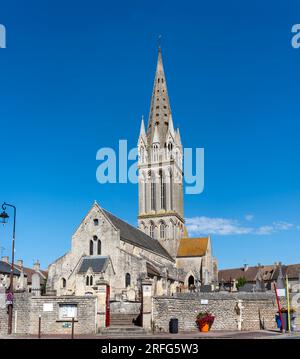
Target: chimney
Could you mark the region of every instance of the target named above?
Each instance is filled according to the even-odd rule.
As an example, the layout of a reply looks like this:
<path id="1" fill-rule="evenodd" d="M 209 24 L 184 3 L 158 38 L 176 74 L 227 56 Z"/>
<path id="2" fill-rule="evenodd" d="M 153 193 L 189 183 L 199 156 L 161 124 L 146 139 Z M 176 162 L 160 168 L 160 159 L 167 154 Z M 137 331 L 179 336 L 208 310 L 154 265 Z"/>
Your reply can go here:
<path id="1" fill-rule="evenodd" d="M 6 263 L 9 263 L 9 256 L 2 256 L 1 260 Z"/>
<path id="2" fill-rule="evenodd" d="M 245 273 L 248 269 L 248 264 L 244 264 L 243 270 L 244 270 Z"/>
<path id="3" fill-rule="evenodd" d="M 23 260 L 19 260 L 21 259 L 17 260 L 17 264 L 16 262 L 17 266 L 19 266 L 21 268 L 23 268 Z"/>
<path id="4" fill-rule="evenodd" d="M 38 260 L 34 263 L 33 269 L 36 271 L 39 271 L 40 269 L 40 264 Z"/>

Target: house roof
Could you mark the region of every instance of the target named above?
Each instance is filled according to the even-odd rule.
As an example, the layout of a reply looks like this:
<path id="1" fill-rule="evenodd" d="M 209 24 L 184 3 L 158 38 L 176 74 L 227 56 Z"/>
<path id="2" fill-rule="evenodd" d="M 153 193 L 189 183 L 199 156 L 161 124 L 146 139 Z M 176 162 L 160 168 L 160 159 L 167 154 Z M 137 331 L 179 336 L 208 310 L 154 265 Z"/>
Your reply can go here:
<path id="1" fill-rule="evenodd" d="M 32 276 L 34 273 L 39 273 L 44 279 L 47 278 L 48 274 L 48 272 L 43 270 L 40 270 L 37 272 L 34 269 L 26 267 L 22 267 L 18 265 L 15 265 L 16 268 L 20 271 L 24 270 L 23 271 L 26 276 L 27 274 L 27 281 L 28 283 L 32 283 Z"/>
<path id="2" fill-rule="evenodd" d="M 255 282 L 256 278 L 259 268 L 257 265 L 252 267 L 248 267 L 246 271 L 243 267 L 239 268 L 235 268 L 222 270 L 219 270 L 218 276 L 220 283 L 223 279 L 226 282 L 243 277 L 245 277 L 248 282 Z M 264 281 L 277 280 L 279 272 L 279 266 L 275 264 L 273 265 L 267 265 L 262 267 L 263 277 Z M 284 277 L 287 273 L 289 279 L 298 279 L 300 271 L 300 264 L 293 264 L 291 265 L 282 265 L 282 272 Z"/>
<path id="3" fill-rule="evenodd" d="M 174 261 L 170 254 L 167 251 L 158 241 L 149 236 L 138 228 L 134 227 L 126 222 L 115 216 L 106 210 L 102 209 L 112 223 L 116 228 L 120 230 L 120 237 L 123 241 L 150 251 L 160 256 L 162 256 L 170 260 Z"/>
<path id="4" fill-rule="evenodd" d="M 258 266 L 256 267 L 248 267 L 247 269 L 243 267 L 239 268 L 226 269 L 224 270 L 220 270 L 219 269 L 218 276 L 220 283 L 223 279 L 226 283 L 234 279 L 236 279 L 244 277 L 247 281 L 248 282 L 254 282 L 259 268 Z"/>
<path id="5" fill-rule="evenodd" d="M 208 245 L 209 238 L 207 237 L 202 237 L 198 238 L 181 238 L 178 250 L 177 257 L 197 257 L 204 256 L 206 253 Z"/>
<path id="6" fill-rule="evenodd" d="M 79 268 L 78 273 L 86 273 L 90 267 L 94 271 L 92 272 L 97 273 L 104 272 L 106 269 L 108 265 L 109 259 L 107 256 L 85 256 L 87 257 L 83 257 Z"/>
<path id="7" fill-rule="evenodd" d="M 3 274 L 10 274 L 11 266 L 9 263 L 2 261 L 0 261 L 0 273 Z M 14 266 L 14 272 L 13 270 L 14 275 L 20 276 L 21 273 L 19 269 Z"/>
<path id="8" fill-rule="evenodd" d="M 299 279 L 300 269 L 300 264 L 291 264 L 293 265 L 289 265 L 285 266 L 285 274 L 287 274 L 289 279 Z"/>

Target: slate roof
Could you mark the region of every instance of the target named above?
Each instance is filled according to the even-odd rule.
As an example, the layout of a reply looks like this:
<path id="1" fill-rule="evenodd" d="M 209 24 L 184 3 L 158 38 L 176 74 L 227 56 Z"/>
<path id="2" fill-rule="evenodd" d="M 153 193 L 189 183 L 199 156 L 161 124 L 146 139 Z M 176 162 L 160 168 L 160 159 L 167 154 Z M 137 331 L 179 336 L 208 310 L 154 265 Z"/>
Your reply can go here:
<path id="1" fill-rule="evenodd" d="M 6 262 L 0 261 L 0 273 L 3 274 L 10 274 L 11 265 L 10 264 Z M 19 270 L 15 267 L 14 270 L 14 275 L 20 276 L 20 274 L 21 274 Z"/>
<path id="2" fill-rule="evenodd" d="M 103 272 L 106 270 L 108 263 L 109 260 L 107 256 L 87 256 L 82 258 L 81 264 L 79 268 L 78 273 L 86 273 L 90 267 L 91 267 L 94 273 L 98 273 Z"/>
<path id="3" fill-rule="evenodd" d="M 168 259 L 174 261 L 173 259 L 167 251 L 159 242 L 159 241 L 152 238 L 143 232 L 139 229 L 129 224 L 107 211 L 102 209 L 109 219 L 113 224 L 116 228 L 120 230 L 120 239 L 131 244 L 145 249 L 155 253 Z"/>
<path id="4" fill-rule="evenodd" d="M 205 255 L 207 250 L 209 237 L 204 237 L 200 238 L 181 238 L 178 250 L 177 257 L 200 257 Z"/>

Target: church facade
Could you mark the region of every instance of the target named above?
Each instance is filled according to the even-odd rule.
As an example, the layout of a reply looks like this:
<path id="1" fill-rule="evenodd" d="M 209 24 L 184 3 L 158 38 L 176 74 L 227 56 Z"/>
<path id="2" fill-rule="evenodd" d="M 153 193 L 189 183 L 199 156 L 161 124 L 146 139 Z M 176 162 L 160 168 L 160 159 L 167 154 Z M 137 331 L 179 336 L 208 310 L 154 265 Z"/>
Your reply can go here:
<path id="1" fill-rule="evenodd" d="M 142 118 L 138 143 L 139 158 L 138 163 L 139 178 L 138 183 L 138 228 L 127 223 L 103 208 L 95 202 L 76 230 L 72 237 L 71 250 L 49 266 L 47 291 L 55 291 L 57 295 L 93 295 L 96 282 L 100 279 L 105 279 L 110 285 L 110 299 L 119 300 L 139 301 L 141 282 L 144 278 L 150 278 L 153 283 L 152 287 L 153 295 L 171 294 L 177 291 L 185 291 L 205 285 L 210 285 L 217 282 L 217 263 L 212 254 L 210 237 L 198 238 L 189 238 L 184 225 L 183 196 L 183 151 L 179 129 L 174 128 L 165 74 L 163 66 L 161 49 L 159 49 L 147 129 Z"/>

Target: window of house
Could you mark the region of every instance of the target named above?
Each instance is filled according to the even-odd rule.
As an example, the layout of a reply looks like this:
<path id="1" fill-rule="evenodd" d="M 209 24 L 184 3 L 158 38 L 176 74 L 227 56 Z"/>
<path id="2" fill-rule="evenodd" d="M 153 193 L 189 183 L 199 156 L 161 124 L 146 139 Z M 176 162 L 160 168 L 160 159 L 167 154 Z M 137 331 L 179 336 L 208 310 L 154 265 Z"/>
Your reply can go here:
<path id="1" fill-rule="evenodd" d="M 59 304 L 59 319 L 61 320 L 65 320 L 75 318 L 77 318 L 77 304 Z"/>
<path id="2" fill-rule="evenodd" d="M 98 219 L 94 219 L 94 225 L 97 226 L 99 225 L 99 220 Z"/>
<path id="3" fill-rule="evenodd" d="M 93 255 L 93 250 L 94 244 L 92 240 L 90 240 L 89 253 L 91 255 Z"/>
<path id="4" fill-rule="evenodd" d="M 125 280 L 125 286 L 126 288 L 131 285 L 131 275 L 128 273 L 126 273 Z"/>

